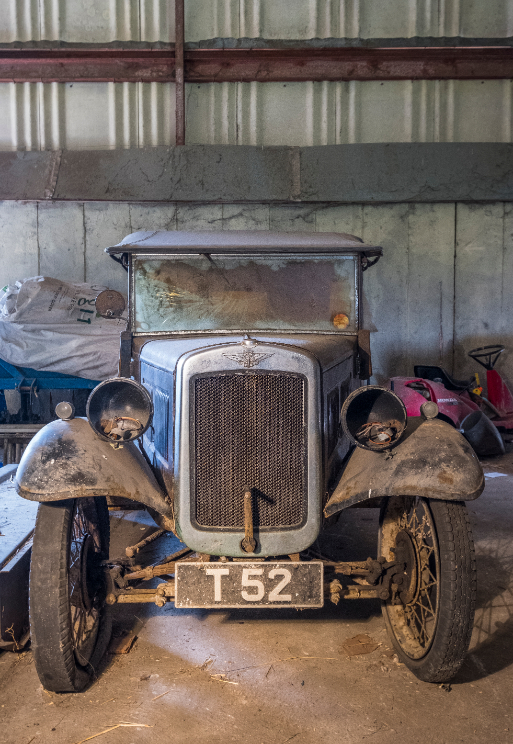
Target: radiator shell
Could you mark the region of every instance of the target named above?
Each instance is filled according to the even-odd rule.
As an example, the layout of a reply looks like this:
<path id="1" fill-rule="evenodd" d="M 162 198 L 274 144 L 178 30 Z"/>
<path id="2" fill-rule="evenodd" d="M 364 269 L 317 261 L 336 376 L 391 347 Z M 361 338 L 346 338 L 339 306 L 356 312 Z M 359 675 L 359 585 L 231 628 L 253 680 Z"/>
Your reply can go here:
<path id="1" fill-rule="evenodd" d="M 301 381 L 303 395 L 304 444 L 297 453 L 290 453 L 291 460 L 296 455 L 304 464 L 304 492 L 299 495 L 301 502 L 301 516 L 291 525 L 264 525 L 256 534 L 258 545 L 256 555 L 279 555 L 299 552 L 313 543 L 319 533 L 321 516 L 322 468 L 320 398 L 320 370 L 318 361 L 307 351 L 279 344 L 258 344 L 256 350 L 261 357 L 256 369 L 245 369 L 237 356 L 242 350 L 241 344 L 225 344 L 184 354 L 179 360 L 176 369 L 175 390 L 174 476 L 177 529 L 182 540 L 192 549 L 212 555 L 224 555 L 247 557 L 240 547 L 244 527 L 232 524 L 216 527 L 198 523 L 195 505 L 195 474 L 197 467 L 194 455 L 196 433 L 193 414 L 195 380 L 221 375 L 229 377 L 288 377 Z M 292 462 L 291 467 L 297 471 L 297 463 Z"/>
<path id="2" fill-rule="evenodd" d="M 190 446 L 191 458 L 191 521 L 200 529 L 223 529 L 229 531 L 244 529 L 244 512 L 243 495 L 246 489 L 251 489 L 254 527 L 260 531 L 300 528 L 307 520 L 307 446 L 308 442 L 306 398 L 308 383 L 305 377 L 294 373 L 244 370 L 196 376 L 190 380 L 191 408 L 190 416 L 191 432 Z"/>

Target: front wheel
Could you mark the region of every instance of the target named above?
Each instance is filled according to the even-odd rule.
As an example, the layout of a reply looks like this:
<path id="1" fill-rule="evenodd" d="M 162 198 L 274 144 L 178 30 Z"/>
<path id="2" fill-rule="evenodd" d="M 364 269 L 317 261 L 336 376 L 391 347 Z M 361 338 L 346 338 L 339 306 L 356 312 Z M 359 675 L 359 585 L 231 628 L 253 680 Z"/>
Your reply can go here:
<path id="1" fill-rule="evenodd" d="M 105 572 L 102 561 L 108 558 L 109 544 L 109 516 L 105 497 L 75 499 L 40 504 L 37 516 L 31 560 L 29 602 L 32 649 L 37 673 L 45 689 L 57 692 L 75 692 L 84 688 L 94 674 L 109 639 L 110 631 L 110 619 L 105 602 L 106 591 Z"/>
<path id="2" fill-rule="evenodd" d="M 446 682 L 453 678 L 461 666 L 469 645 L 472 631 L 476 597 L 476 576 L 475 555 L 470 524 L 465 504 L 410 497 L 394 497 L 389 499 L 382 509 L 380 517 L 379 552 L 388 561 L 398 561 L 404 569 L 400 582 L 393 587 L 392 596 L 382 604 L 382 611 L 389 635 L 400 660 L 421 680 L 434 683 Z"/>

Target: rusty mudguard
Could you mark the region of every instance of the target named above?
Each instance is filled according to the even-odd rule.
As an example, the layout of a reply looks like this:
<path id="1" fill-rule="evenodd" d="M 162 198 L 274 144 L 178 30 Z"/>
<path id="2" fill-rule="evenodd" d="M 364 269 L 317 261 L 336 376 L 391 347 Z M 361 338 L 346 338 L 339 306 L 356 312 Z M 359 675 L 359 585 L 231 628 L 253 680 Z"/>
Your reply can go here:
<path id="1" fill-rule="evenodd" d="M 97 496 L 120 497 L 143 503 L 162 528 L 172 530 L 174 525 L 172 505 L 159 486 L 151 469 L 134 442 L 124 443 L 122 447 L 115 449 L 96 435 L 86 419 L 76 418 L 68 421 L 57 420 L 44 427 L 29 443 L 18 468 L 16 476 L 16 488 L 19 495 L 29 500 L 43 502 L 58 501 L 64 499 Z"/>
<path id="2" fill-rule="evenodd" d="M 372 499 L 394 496 L 417 496 L 443 500 L 474 500 L 480 495 L 484 487 L 483 470 L 473 449 L 461 434 L 450 425 L 438 419 L 425 421 L 421 418 L 410 418 L 404 438 L 393 450 L 378 452 L 357 448 L 352 453 L 324 510 L 326 517 L 330 516 L 354 504 Z"/>

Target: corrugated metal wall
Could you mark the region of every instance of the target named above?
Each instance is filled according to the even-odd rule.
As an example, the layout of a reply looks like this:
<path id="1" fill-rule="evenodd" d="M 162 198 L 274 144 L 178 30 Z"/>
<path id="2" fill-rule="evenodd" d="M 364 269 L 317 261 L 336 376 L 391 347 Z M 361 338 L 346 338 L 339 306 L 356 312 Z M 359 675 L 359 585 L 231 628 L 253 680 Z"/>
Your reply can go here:
<path id="1" fill-rule="evenodd" d="M 126 292 L 126 273 L 102 252 L 105 247 L 119 242 L 126 235 L 136 230 L 175 229 L 212 230 L 244 229 L 322 231 L 344 231 L 361 236 L 366 242 L 384 245 L 384 258 L 365 274 L 365 323 L 373 331 L 371 341 L 377 382 L 381 382 L 393 374 L 413 374 L 413 363 L 441 363 L 461 376 L 475 372 L 475 364 L 465 357 L 468 350 L 482 344 L 502 342 L 510 348 L 510 355 L 501 360 L 501 369 L 513 381 L 513 331 L 511 325 L 513 306 L 513 209 L 512 203 L 468 204 L 321 205 L 309 208 L 301 205 L 217 205 L 86 203 L 36 203 L 0 202 L 0 230 L 2 251 L 9 255 L 9 262 L 2 262 L 1 284 L 37 274 L 56 275 L 61 279 L 104 284 Z"/>
<path id="2" fill-rule="evenodd" d="M 386 142 L 512 142 L 512 82 L 508 80 L 461 80 L 421 81 L 285 83 L 229 83 L 186 86 L 186 143 L 195 144 L 305 145 Z M 193 41 L 218 37 L 284 39 L 341 38 L 353 39 L 431 37 L 504 37 L 513 36 L 513 3 L 509 0 L 297 0 L 195 0 L 186 0 L 186 40 Z M 174 84 L 107 83 L 43 84 L 1 83 L 0 88 L 0 150 L 106 149 L 170 145 L 175 144 Z M 3 0 L 7 7 L 0 20 L 0 42 L 35 40 L 100 43 L 115 41 L 172 41 L 174 16 L 168 0 Z"/>
<path id="3" fill-rule="evenodd" d="M 173 84 L 153 83 L 76 83 L 58 84 L 27 83 L 15 84 L 0 84 L 0 150 L 97 149 L 132 148 L 175 144 L 175 101 Z"/>
<path id="4" fill-rule="evenodd" d="M 466 81 L 462 80 L 420 81 L 374 81 L 282 83 L 232 83 L 189 85 L 187 93 L 187 143 L 274 145 L 316 145 L 385 142 L 512 142 L 512 98 L 513 82 L 509 80 Z"/>
<path id="5" fill-rule="evenodd" d="M 190 41 L 210 39 L 218 37 L 285 39 L 302 39 L 339 37 L 367 39 L 371 38 L 452 37 L 505 37 L 513 35 L 513 10 L 510 0 L 293 0 L 293 13 L 290 0 L 186 0 L 186 39 Z M 70 42 L 149 41 L 171 41 L 174 36 L 174 14 L 169 0 L 2 0 L 2 16 L 0 24 L 0 43 L 33 40 L 60 40 Z"/>
<path id="6" fill-rule="evenodd" d="M 513 142 L 512 119 L 513 82 L 509 80 L 461 81 L 421 81 L 268 83 L 218 83 L 186 86 L 186 144 L 296 145 L 301 146 L 332 144 L 389 142 Z M 13 84 L 0 84 L 0 150 L 107 149 L 170 145 L 175 143 L 174 84 L 169 83 L 31 83 Z"/>
<path id="7" fill-rule="evenodd" d="M 174 12 L 169 0 L 2 0 L 2 7 L 0 25 L 0 43 L 35 41 L 55 41 L 101 43 L 113 41 L 174 41 Z"/>
<path id="8" fill-rule="evenodd" d="M 289 0 L 210 0 L 211 13 L 205 13 L 203 0 L 190 0 L 187 4 L 187 40 L 200 40 L 215 37 L 261 37 L 271 39 L 297 39 L 339 37 L 354 38 L 405 38 L 417 36 L 464 36 L 468 37 L 509 36 L 513 34 L 513 13 L 509 0 L 295 0 L 292 13 Z"/>

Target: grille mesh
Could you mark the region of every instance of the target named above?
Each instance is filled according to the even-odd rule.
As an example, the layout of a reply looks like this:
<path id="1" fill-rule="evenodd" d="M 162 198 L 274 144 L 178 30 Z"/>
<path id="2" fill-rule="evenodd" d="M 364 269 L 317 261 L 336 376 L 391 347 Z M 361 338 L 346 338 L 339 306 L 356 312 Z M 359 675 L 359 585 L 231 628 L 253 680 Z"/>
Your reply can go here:
<path id="1" fill-rule="evenodd" d="M 273 528 L 298 526 L 303 522 L 306 484 L 306 448 L 304 418 L 304 380 L 296 375 L 244 373 L 220 375 L 196 378 L 194 382 L 194 422 L 195 454 L 193 491 L 195 498 L 195 514 L 198 525 L 205 527 L 244 528 L 243 494 L 245 485 L 252 489 L 254 524 L 262 527 Z"/>

